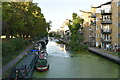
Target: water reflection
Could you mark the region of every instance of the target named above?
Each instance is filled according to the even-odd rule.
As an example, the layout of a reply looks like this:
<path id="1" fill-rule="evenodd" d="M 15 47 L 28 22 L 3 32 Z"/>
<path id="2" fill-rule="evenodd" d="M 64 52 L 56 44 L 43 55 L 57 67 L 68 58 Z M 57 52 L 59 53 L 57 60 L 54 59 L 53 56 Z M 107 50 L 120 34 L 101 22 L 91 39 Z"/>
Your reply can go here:
<path id="1" fill-rule="evenodd" d="M 60 50 L 64 52 L 65 54 L 69 54 L 68 53 L 66 50 L 66 45 L 63 44 L 59 44 L 60 48 Z"/>
<path id="2" fill-rule="evenodd" d="M 69 53 L 67 53 L 67 51 L 65 49 L 65 45 L 64 44 L 60 44 L 56 41 L 58 40 L 53 40 L 49 42 L 47 46 L 47 52 L 49 52 L 49 56 L 53 56 L 62 57 L 69 57 Z M 55 45 L 56 45 L 56 46 L 55 47 Z"/>

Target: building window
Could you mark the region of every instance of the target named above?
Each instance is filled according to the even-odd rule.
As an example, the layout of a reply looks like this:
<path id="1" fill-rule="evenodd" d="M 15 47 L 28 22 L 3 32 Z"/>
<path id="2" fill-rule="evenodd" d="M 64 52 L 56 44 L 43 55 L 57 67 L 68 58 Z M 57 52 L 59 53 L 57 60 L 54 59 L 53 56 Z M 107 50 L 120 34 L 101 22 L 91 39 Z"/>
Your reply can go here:
<path id="1" fill-rule="evenodd" d="M 101 27 L 102 28 L 103 28 L 102 24 Z"/>
<path id="2" fill-rule="evenodd" d="M 120 23 L 118 23 L 118 27 L 120 27 Z"/>
<path id="3" fill-rule="evenodd" d="M 120 23 L 116 23 L 113 25 L 116 25 L 116 27 L 120 27 Z"/>
<path id="4" fill-rule="evenodd" d="M 99 26 L 96 26 L 96 30 L 100 29 L 99 28 Z"/>
<path id="5" fill-rule="evenodd" d="M 120 33 L 117 33 L 117 37 L 120 38 Z"/>
<path id="6" fill-rule="evenodd" d="M 120 37 L 120 32 L 118 35 L 119 39 Z"/>
<path id="7" fill-rule="evenodd" d="M 101 33 L 101 39 L 103 37 Z"/>
<path id="8" fill-rule="evenodd" d="M 99 19 L 97 16 L 96 21 L 96 22 L 100 20 Z"/>
<path id="9" fill-rule="evenodd" d="M 96 47 L 98 47 L 98 42 L 96 42 Z"/>
<path id="10" fill-rule="evenodd" d="M 99 34 L 96 34 L 96 38 L 100 37 L 99 36 Z"/>
<path id="11" fill-rule="evenodd" d="M 118 13 L 119 18 L 120 17 L 120 13 Z"/>
<path id="12" fill-rule="evenodd" d="M 117 6 L 120 6 L 120 2 L 119 3 L 118 1 Z"/>

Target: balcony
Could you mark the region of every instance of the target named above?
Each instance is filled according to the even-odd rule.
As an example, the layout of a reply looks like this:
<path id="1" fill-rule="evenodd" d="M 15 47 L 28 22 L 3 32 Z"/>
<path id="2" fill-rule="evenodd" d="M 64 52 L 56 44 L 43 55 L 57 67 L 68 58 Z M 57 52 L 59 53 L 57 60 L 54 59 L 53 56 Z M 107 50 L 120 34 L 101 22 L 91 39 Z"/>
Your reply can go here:
<path id="1" fill-rule="evenodd" d="M 89 35 L 89 38 L 95 38 L 95 35 Z"/>
<path id="2" fill-rule="evenodd" d="M 112 24 L 112 21 L 110 20 L 103 20 L 102 19 L 101 24 Z"/>
<path id="3" fill-rule="evenodd" d="M 111 15 L 112 13 L 113 12 L 109 9 L 110 10 L 101 10 L 101 15 Z"/>
<path id="4" fill-rule="evenodd" d="M 81 25 L 80 29 L 82 30 L 83 28 Z"/>
<path id="5" fill-rule="evenodd" d="M 101 33 L 104 34 L 111 34 L 113 32 L 111 31 L 113 30 L 109 29 L 104 30 L 106 29 L 101 29 Z"/>
<path id="6" fill-rule="evenodd" d="M 80 34 L 83 34 L 83 31 L 79 31 Z"/>
<path id="7" fill-rule="evenodd" d="M 101 38 L 101 42 L 106 43 L 111 43 L 112 42 L 111 39 L 105 39 Z"/>
<path id="8" fill-rule="evenodd" d="M 96 21 L 91 21 L 91 25 L 96 26 Z"/>
<path id="9" fill-rule="evenodd" d="M 96 18 L 96 16 L 97 15 L 93 14 L 92 13 L 91 18 Z"/>

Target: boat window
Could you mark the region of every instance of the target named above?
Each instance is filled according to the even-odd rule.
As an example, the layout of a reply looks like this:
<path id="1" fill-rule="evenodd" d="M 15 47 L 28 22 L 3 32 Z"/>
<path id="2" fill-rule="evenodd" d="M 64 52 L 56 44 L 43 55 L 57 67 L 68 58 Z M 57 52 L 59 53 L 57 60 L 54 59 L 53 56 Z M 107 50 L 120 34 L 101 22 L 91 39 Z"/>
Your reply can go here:
<path id="1" fill-rule="evenodd" d="M 43 60 L 44 59 L 37 59 L 39 60 L 37 61 L 41 63 Z"/>
<path id="2" fill-rule="evenodd" d="M 38 61 L 36 62 L 41 63 L 46 63 L 48 61 L 45 59 L 38 59 Z"/>

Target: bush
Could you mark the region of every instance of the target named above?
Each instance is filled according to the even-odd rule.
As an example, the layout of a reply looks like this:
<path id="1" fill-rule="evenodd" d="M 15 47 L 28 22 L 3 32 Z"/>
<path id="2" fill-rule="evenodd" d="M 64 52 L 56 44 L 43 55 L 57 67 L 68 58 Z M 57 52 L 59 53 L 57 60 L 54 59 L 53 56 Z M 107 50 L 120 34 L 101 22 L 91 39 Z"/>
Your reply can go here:
<path id="1" fill-rule="evenodd" d="M 18 55 L 22 52 L 20 51 L 24 51 L 22 50 L 26 48 L 25 47 L 29 45 L 31 42 L 30 40 L 25 40 L 22 38 L 17 38 L 13 39 L 8 39 L 10 40 L 6 39 L 8 40 L 3 40 L 2 43 L 2 55 L 3 59 L 2 60 L 4 66 L 6 64 L 13 59 Z"/>
<path id="2" fill-rule="evenodd" d="M 19 50 L 25 47 L 25 40 L 21 38 L 14 38 L 16 39 L 11 39 L 10 42 L 13 47 L 13 51 Z"/>
<path id="3" fill-rule="evenodd" d="M 69 46 L 72 51 L 84 51 L 88 49 L 88 46 L 86 45 L 80 44 L 76 44 L 75 42 L 71 42 L 70 41 Z"/>
<path id="4" fill-rule="evenodd" d="M 11 53 L 13 50 L 11 46 L 11 43 L 9 42 L 3 42 L 2 45 L 2 54 L 4 57 L 7 53 Z"/>
<path id="5" fill-rule="evenodd" d="M 59 34 L 55 34 L 55 37 L 60 38 L 62 36 Z"/>
<path id="6" fill-rule="evenodd" d="M 16 38 L 14 39 L 10 39 L 6 41 L 3 41 L 2 44 L 2 53 L 4 57 L 6 54 L 9 54 L 22 49 L 25 47 L 25 43 L 24 39 L 20 38 Z"/>

